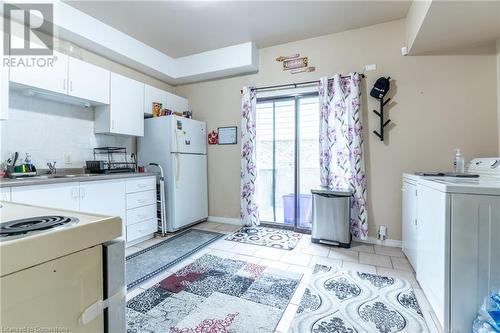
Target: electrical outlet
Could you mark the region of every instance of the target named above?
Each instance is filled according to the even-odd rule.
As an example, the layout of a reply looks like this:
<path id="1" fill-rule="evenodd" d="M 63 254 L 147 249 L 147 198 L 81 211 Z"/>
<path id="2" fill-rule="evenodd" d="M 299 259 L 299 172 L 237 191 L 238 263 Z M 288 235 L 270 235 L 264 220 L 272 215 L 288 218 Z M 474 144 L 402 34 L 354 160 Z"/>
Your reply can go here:
<path id="1" fill-rule="evenodd" d="M 67 164 L 72 164 L 72 160 L 71 155 L 70 153 L 65 153 L 64 156 L 64 163 Z"/>

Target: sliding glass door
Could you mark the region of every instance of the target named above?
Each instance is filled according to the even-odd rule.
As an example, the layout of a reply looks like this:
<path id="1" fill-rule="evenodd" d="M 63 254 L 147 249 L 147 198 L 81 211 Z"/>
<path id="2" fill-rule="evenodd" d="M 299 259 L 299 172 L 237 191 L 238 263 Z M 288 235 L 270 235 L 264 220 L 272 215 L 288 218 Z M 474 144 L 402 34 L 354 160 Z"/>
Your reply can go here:
<path id="1" fill-rule="evenodd" d="M 311 199 L 310 188 L 319 184 L 319 108 L 317 95 L 304 95 L 259 99 L 257 105 L 257 139 L 258 201 L 261 222 L 277 225 L 296 230 L 310 230 L 311 210 Z"/>

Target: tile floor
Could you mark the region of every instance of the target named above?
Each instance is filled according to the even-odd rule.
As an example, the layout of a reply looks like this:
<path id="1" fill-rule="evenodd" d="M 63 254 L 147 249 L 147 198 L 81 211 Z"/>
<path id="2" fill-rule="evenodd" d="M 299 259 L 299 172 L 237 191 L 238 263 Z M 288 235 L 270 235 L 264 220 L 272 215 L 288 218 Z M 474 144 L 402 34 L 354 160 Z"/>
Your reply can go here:
<path id="1" fill-rule="evenodd" d="M 412 285 L 430 331 L 440 333 L 441 331 L 436 324 L 437 320 L 418 283 L 412 268 L 401 249 L 397 248 L 359 243 L 353 243 L 350 249 L 343 249 L 317 244 L 311 244 L 309 235 L 303 235 L 297 247 L 291 251 L 287 251 L 260 246 L 238 243 L 221 239 L 211 244 L 204 249 L 192 255 L 156 277 L 137 286 L 127 293 L 127 300 L 137 295 L 196 259 L 207 253 L 223 257 L 243 260 L 290 271 L 299 272 L 304 274 L 300 284 L 276 329 L 276 333 L 286 333 L 295 313 L 315 264 L 321 264 L 340 267 L 349 270 L 354 270 L 394 277 L 408 280 Z M 228 234 L 237 230 L 239 226 L 210 222 L 205 222 L 195 226 L 194 228 L 213 231 Z M 127 255 L 148 247 L 166 238 L 156 238 L 138 244 L 126 249 Z"/>

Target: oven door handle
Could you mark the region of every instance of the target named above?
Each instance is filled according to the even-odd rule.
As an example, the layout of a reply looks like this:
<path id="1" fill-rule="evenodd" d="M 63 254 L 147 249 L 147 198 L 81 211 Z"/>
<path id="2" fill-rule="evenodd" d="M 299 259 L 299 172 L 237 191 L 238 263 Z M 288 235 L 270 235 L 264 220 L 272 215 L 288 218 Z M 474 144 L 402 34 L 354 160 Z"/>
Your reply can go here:
<path id="1" fill-rule="evenodd" d="M 99 315 L 103 314 L 104 309 L 108 308 L 111 304 L 122 299 L 126 297 L 127 291 L 125 287 L 110 297 L 104 300 L 99 300 L 90 306 L 86 309 L 84 311 L 80 317 L 79 320 L 80 325 L 83 326 L 89 323 L 99 316 Z"/>

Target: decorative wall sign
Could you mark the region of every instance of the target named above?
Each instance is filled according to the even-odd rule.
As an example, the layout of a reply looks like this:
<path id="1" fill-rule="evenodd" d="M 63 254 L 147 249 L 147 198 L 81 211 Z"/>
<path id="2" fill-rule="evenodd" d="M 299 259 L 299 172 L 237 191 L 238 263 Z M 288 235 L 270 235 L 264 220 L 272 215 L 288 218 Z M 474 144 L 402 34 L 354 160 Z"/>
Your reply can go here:
<path id="1" fill-rule="evenodd" d="M 300 54 L 296 53 L 298 54 L 296 54 L 285 56 L 280 56 L 276 58 L 277 63 L 278 62 L 282 62 L 289 59 L 292 59 L 300 57 Z"/>
<path id="2" fill-rule="evenodd" d="M 315 71 L 315 67 L 314 66 L 310 66 L 310 67 L 301 68 L 297 69 L 293 69 L 291 70 L 291 74 L 295 74 L 307 72 L 313 72 Z"/>
<path id="3" fill-rule="evenodd" d="M 218 144 L 220 145 L 224 145 L 237 144 L 237 126 L 234 126 L 230 127 L 219 127 L 218 130 Z"/>
<path id="4" fill-rule="evenodd" d="M 280 56 L 276 58 L 276 62 L 282 62 L 282 66 L 284 71 L 289 70 L 291 74 L 295 74 L 307 72 L 311 72 L 315 71 L 315 66 L 309 66 L 309 62 L 308 57 L 300 57 L 299 53 L 291 55 L 285 56 Z"/>
<path id="5" fill-rule="evenodd" d="M 306 57 L 298 57 L 300 58 L 288 59 L 283 61 L 283 70 L 288 70 L 306 67 L 308 66 L 308 58 Z"/>

